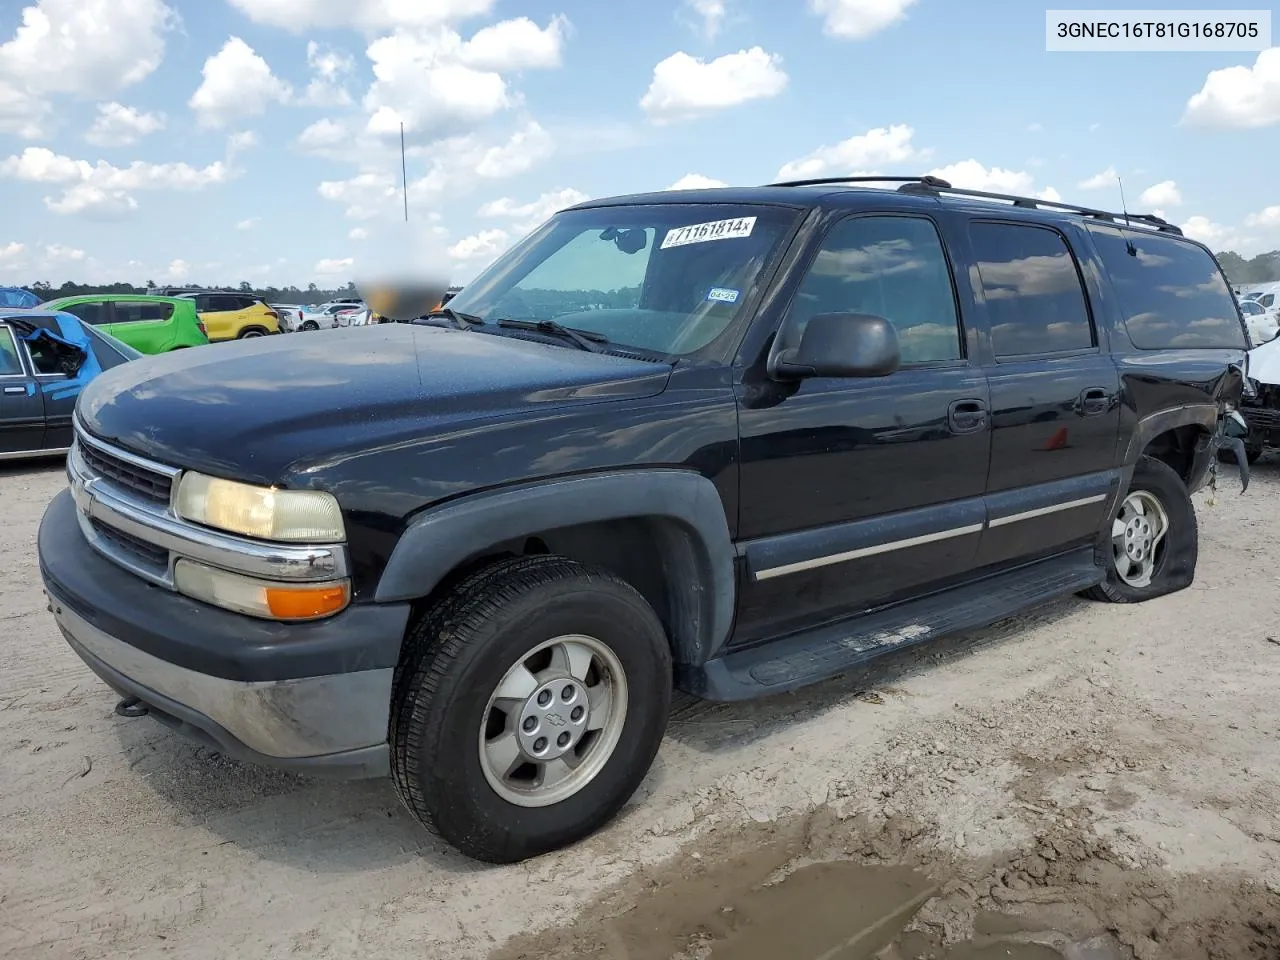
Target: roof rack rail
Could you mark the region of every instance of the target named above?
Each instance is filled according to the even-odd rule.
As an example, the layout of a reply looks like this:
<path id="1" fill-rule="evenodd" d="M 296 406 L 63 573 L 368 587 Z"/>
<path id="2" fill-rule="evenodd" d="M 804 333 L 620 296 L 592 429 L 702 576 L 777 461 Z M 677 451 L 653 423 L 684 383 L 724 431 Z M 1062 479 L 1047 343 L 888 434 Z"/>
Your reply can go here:
<path id="1" fill-rule="evenodd" d="M 1160 232 L 1180 236 L 1184 234 L 1180 228 L 1153 214 L 1117 213 L 1060 202 L 1016 195 L 954 187 L 947 180 L 931 175 L 918 176 L 864 176 L 832 177 L 772 183 L 768 186 L 791 187 L 883 182 L 899 183 L 898 192 L 937 195 L 943 194 L 1011 202 L 1014 206 L 1019 208 L 1060 210 L 1111 223 L 1136 223 L 1154 227 Z"/>
<path id="2" fill-rule="evenodd" d="M 950 183 L 938 177 L 927 175 L 925 176 L 860 176 L 830 177 L 770 183 L 766 186 L 777 187 L 796 187 L 844 184 L 848 183 L 877 182 L 917 183 L 931 186 L 941 189 L 950 189 Z"/>
<path id="3" fill-rule="evenodd" d="M 954 195 L 955 196 L 1007 201 L 1020 208 L 1060 210 L 1111 223 L 1124 224 L 1137 223 L 1157 228 L 1159 232 L 1182 236 L 1183 230 L 1156 215 L 1106 211 L 1062 202 L 1002 193 L 952 187 L 944 181 L 931 183 L 927 180 L 938 178 L 912 178 L 898 188 L 899 192 Z"/>

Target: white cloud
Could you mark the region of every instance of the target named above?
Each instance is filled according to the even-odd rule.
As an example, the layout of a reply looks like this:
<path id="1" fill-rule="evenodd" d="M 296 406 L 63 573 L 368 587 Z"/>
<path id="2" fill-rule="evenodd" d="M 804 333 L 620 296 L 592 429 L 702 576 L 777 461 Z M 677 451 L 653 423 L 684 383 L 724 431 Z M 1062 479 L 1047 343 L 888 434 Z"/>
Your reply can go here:
<path id="1" fill-rule="evenodd" d="M 25 263 L 26 245 L 16 241 L 12 241 L 0 247 L 0 269 L 13 270 Z"/>
<path id="2" fill-rule="evenodd" d="M 911 142 L 915 132 L 909 125 L 899 124 L 886 128 L 875 128 L 831 146 L 823 146 L 806 156 L 786 163 L 777 174 L 777 180 L 809 179 L 830 176 L 854 175 L 859 170 L 874 170 L 877 166 L 897 164 L 924 156 L 926 152 L 917 150 Z"/>
<path id="3" fill-rule="evenodd" d="M 823 18 L 825 33 L 836 37 L 858 40 L 867 38 L 906 18 L 906 12 L 917 0 L 810 0 L 810 9 Z"/>
<path id="4" fill-rule="evenodd" d="M 260 142 L 258 135 L 253 131 L 239 131 L 229 135 L 227 141 L 227 159 L 229 163 L 240 153 L 257 146 Z"/>
<path id="5" fill-rule="evenodd" d="M 32 139 L 40 135 L 51 110 L 50 96 L 61 94 L 96 99 L 140 82 L 156 69 L 164 56 L 165 35 L 176 21 L 176 14 L 161 0 L 40 0 L 22 9 L 22 21 L 12 38 L 0 46 L 0 130 Z"/>
<path id="6" fill-rule="evenodd" d="M 1114 166 L 1109 166 L 1105 170 L 1080 182 L 1078 188 L 1084 190 L 1097 190 L 1117 186 L 1118 174 Z"/>
<path id="7" fill-rule="evenodd" d="M 1202 243 L 1217 251 L 1228 249 L 1238 249 L 1246 238 L 1237 230 L 1217 223 L 1202 215 L 1190 216 L 1180 227 L 1185 235 Z"/>
<path id="8" fill-rule="evenodd" d="M 1047 187 L 1037 194 L 1038 198 L 1050 202 L 1062 202 L 1062 196 L 1052 187 Z"/>
<path id="9" fill-rule="evenodd" d="M 700 33 L 708 40 L 714 40 L 719 33 L 727 14 L 725 0 L 685 0 L 686 4 L 701 21 L 700 26 Z"/>
<path id="10" fill-rule="evenodd" d="M 314 29 L 351 29 L 372 32 L 402 28 L 432 28 L 464 19 L 489 14 L 496 0 L 228 0 L 231 4 L 255 22 L 298 32 Z"/>
<path id="11" fill-rule="evenodd" d="M 97 105 L 97 116 L 85 136 L 85 140 L 100 147 L 115 147 L 131 145 L 140 139 L 163 128 L 166 122 L 163 114 L 146 112 L 114 102 Z"/>
<path id="12" fill-rule="evenodd" d="M 1036 133 L 1043 132 L 1044 128 L 1042 123 L 1034 122 L 1028 125 L 1027 130 L 1029 132 Z"/>
<path id="13" fill-rule="evenodd" d="M 339 259 L 329 258 L 322 259 L 315 264 L 314 272 L 321 276 L 330 276 L 343 273 L 351 270 L 355 263 L 354 258 L 348 257 Z"/>
<path id="14" fill-rule="evenodd" d="M 466 237 L 447 249 L 450 258 L 458 262 L 492 261 L 509 245 L 511 238 L 505 230 L 494 228 Z"/>
<path id="15" fill-rule="evenodd" d="M 1140 202 L 1143 207 L 1156 208 L 1163 208 L 1181 205 L 1182 197 L 1175 181 L 1167 180 L 1156 184 L 1144 190 L 1140 197 Z"/>
<path id="16" fill-rule="evenodd" d="M 728 183 L 696 173 L 688 173 L 665 189 L 670 190 L 689 190 L 726 187 Z"/>
<path id="17" fill-rule="evenodd" d="M 351 148 L 355 140 L 351 131 L 339 123 L 327 118 L 323 118 L 306 127 L 299 135 L 296 141 L 297 146 L 308 153 L 333 158 L 339 158 L 350 155 Z"/>
<path id="18" fill-rule="evenodd" d="M 239 221 L 235 226 L 238 231 L 246 231 L 251 230 L 257 226 L 261 221 L 261 217 L 255 216 Z"/>
<path id="19" fill-rule="evenodd" d="M 504 197 L 484 204 L 478 212 L 479 216 L 490 218 L 508 218 L 513 221 L 512 228 L 519 234 L 527 234 L 549 219 L 554 213 L 590 199 L 588 195 L 574 188 L 565 189 L 544 193 L 531 203 L 519 204 L 510 198 Z"/>
<path id="20" fill-rule="evenodd" d="M 363 101 L 370 118 L 367 132 L 382 137 L 398 136 L 400 123 L 419 139 L 458 135 L 519 102 L 519 97 L 510 92 L 501 71 L 554 67 L 560 64 L 561 48 L 568 31 L 568 22 L 558 15 L 543 29 L 527 18 L 504 21 L 484 28 L 466 42 L 453 30 L 416 33 L 399 32 L 376 40 L 366 49 L 375 78 Z"/>
<path id="21" fill-rule="evenodd" d="M 28 147 L 20 154 L 0 160 L 0 177 L 27 182 L 63 185 L 65 189 L 60 197 L 45 196 L 44 202 L 52 212 L 60 214 L 77 214 L 110 219 L 126 215 L 139 206 L 131 192 L 145 190 L 198 190 L 230 180 L 230 171 L 220 160 L 199 169 L 183 162 L 156 164 L 137 160 L 126 167 L 118 167 L 101 160 L 94 164 L 60 155 L 44 147 Z"/>
<path id="22" fill-rule="evenodd" d="M 202 69 L 202 82 L 188 102 L 189 107 L 197 113 L 200 124 L 206 127 L 221 127 L 236 119 L 261 116 L 271 103 L 286 103 L 293 96 L 290 86 L 274 74 L 266 61 L 239 37 L 231 36 L 217 53 L 207 59 Z"/>
<path id="23" fill-rule="evenodd" d="M 1184 122 L 1213 127 L 1256 128 L 1280 123 L 1280 47 L 1272 47 L 1259 53 L 1253 66 L 1237 66 L 1211 71 L 1200 90 L 1189 99 L 1183 117 Z"/>
<path id="24" fill-rule="evenodd" d="M 44 249 L 47 260 L 57 262 L 76 262 L 83 261 L 86 255 L 84 250 L 54 243 L 45 245 Z"/>
<path id="25" fill-rule="evenodd" d="M 788 78 L 781 65 L 781 58 L 757 47 L 722 56 L 708 62 L 679 51 L 655 65 L 651 85 L 640 101 L 641 108 L 654 121 L 659 123 L 692 118 L 714 111 L 731 107 L 753 100 L 776 96 L 787 86 Z"/>
<path id="26" fill-rule="evenodd" d="M 344 106 L 351 103 L 351 97 L 343 84 L 344 79 L 353 72 L 355 65 L 354 57 L 327 48 L 314 41 L 310 41 L 307 46 L 307 63 L 312 72 L 312 78 L 305 91 L 304 102 L 313 106 Z"/>
<path id="27" fill-rule="evenodd" d="M 1257 213 L 1248 215 L 1245 220 L 1245 225 L 1250 227 L 1273 228 L 1280 228 L 1280 205 L 1273 205 L 1265 208 Z"/>
<path id="28" fill-rule="evenodd" d="M 190 264 L 186 261 L 182 259 L 174 259 L 163 272 L 160 278 L 174 282 L 180 282 L 186 279 L 190 273 Z"/>
<path id="29" fill-rule="evenodd" d="M 368 239 L 370 234 L 367 229 L 360 227 L 356 227 L 349 230 L 348 238 L 354 241 L 362 241 Z"/>
<path id="30" fill-rule="evenodd" d="M 975 159 L 968 159 L 932 170 L 929 174 L 942 178 L 958 188 L 1025 196 L 1036 195 L 1035 179 L 1030 173 L 997 167 L 987 168 Z M 1047 200 L 1060 199 L 1054 190 L 1051 196 L 1042 196 Z"/>
<path id="31" fill-rule="evenodd" d="M 409 182 L 408 190 L 411 203 L 416 205 L 436 203 L 445 195 L 453 196 L 465 193 L 484 180 L 501 179 L 521 174 L 546 159 L 554 152 L 555 144 L 550 134 L 537 123 L 532 121 L 517 130 L 504 143 L 487 144 L 474 136 L 459 136 L 435 143 L 425 154 L 430 158 L 427 173 Z M 322 182 L 319 187 L 320 196 L 346 206 L 346 215 L 353 219 L 371 219 L 400 206 L 402 202 L 398 153 L 393 157 L 387 153 L 385 166 L 367 169 L 348 180 Z"/>

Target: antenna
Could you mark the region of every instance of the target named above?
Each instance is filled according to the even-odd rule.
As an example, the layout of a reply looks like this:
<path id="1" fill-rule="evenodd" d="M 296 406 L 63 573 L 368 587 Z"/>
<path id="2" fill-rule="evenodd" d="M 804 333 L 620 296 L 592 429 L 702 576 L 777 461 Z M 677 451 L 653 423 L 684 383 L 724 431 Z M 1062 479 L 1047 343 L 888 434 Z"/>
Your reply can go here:
<path id="1" fill-rule="evenodd" d="M 408 222 L 409 218 L 408 198 L 407 189 L 407 170 L 405 146 L 405 139 L 404 124 L 401 120 L 400 127 L 400 142 L 402 166 L 402 177 L 405 221 Z"/>
<path id="2" fill-rule="evenodd" d="M 1119 187 L 1122 205 L 1122 212 L 1124 219 L 1126 228 L 1131 228 L 1130 219 L 1127 210 L 1127 205 L 1125 198 L 1123 184 L 1121 177 L 1117 174 L 1117 180 Z M 1131 256 L 1137 257 L 1138 252 L 1130 237 L 1126 233 L 1125 237 L 1127 253 Z"/>

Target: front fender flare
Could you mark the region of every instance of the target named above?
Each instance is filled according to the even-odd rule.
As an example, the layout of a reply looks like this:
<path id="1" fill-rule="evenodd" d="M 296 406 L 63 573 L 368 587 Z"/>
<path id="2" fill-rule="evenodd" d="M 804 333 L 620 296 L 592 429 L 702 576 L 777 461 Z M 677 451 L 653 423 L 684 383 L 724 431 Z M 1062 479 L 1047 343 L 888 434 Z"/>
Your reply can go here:
<path id="1" fill-rule="evenodd" d="M 455 567 L 498 543 L 570 526 L 627 519 L 656 519 L 679 533 L 663 540 L 664 575 L 677 593 L 688 635 L 678 639 L 675 652 L 678 662 L 700 662 L 711 657 L 730 636 L 736 603 L 736 555 L 719 493 L 709 479 L 691 471 L 672 469 L 640 469 L 545 481 L 474 494 L 425 511 L 413 519 L 395 547 L 374 594 L 376 602 L 397 602 L 427 597 Z"/>

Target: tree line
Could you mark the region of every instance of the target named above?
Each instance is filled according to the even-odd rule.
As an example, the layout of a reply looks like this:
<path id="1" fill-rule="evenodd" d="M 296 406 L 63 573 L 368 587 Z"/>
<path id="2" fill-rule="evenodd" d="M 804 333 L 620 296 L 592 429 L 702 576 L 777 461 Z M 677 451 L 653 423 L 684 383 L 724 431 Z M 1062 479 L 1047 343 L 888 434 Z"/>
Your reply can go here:
<path id="1" fill-rule="evenodd" d="M 354 283 L 350 282 L 334 289 L 324 289 L 311 282 L 305 289 L 296 286 L 278 287 L 274 286 L 256 287 L 245 280 L 234 287 L 205 287 L 198 284 L 182 285 L 184 290 L 196 291 L 211 290 L 230 290 L 259 297 L 269 303 L 316 305 L 340 297 L 358 296 Z M 102 294 L 119 295 L 150 295 L 163 288 L 149 279 L 143 287 L 123 282 L 107 284 L 86 284 L 67 281 L 56 287 L 46 281 L 38 281 L 24 287 L 44 301 L 73 296 Z"/>
<path id="2" fill-rule="evenodd" d="M 1233 251 L 1220 252 L 1216 255 L 1230 283 L 1234 285 L 1240 285 L 1280 281 L 1280 250 L 1266 253 L 1247 259 Z"/>

